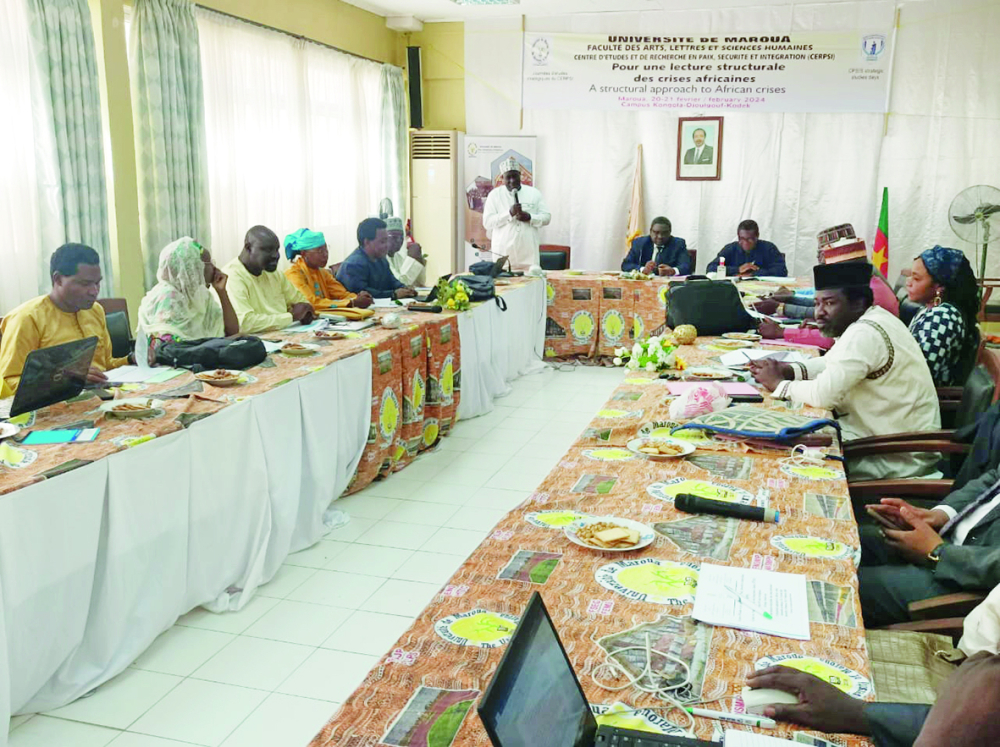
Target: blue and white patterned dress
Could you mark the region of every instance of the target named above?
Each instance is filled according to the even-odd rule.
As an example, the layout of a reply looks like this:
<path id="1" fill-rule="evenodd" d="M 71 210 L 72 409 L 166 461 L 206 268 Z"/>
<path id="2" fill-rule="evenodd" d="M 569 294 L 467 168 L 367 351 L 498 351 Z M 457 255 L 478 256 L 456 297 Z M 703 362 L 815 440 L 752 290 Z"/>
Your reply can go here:
<path id="1" fill-rule="evenodd" d="M 965 337 L 967 332 L 965 319 L 956 307 L 948 303 L 943 303 L 938 306 L 926 308 L 915 316 L 909 326 L 909 330 L 922 350 L 931 372 L 935 387 L 958 386 L 964 383 L 957 380 L 959 376 Z"/>

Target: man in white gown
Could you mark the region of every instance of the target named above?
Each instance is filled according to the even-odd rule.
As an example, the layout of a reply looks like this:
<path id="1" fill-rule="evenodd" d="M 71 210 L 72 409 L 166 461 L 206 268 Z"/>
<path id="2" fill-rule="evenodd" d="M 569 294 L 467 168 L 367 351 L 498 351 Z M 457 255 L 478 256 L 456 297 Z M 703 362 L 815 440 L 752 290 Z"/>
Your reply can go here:
<path id="1" fill-rule="evenodd" d="M 491 242 L 491 252 L 498 256 L 509 256 L 512 270 L 527 270 L 530 266 L 539 264 L 539 228 L 548 224 L 551 216 L 539 190 L 531 186 L 521 184 L 519 165 L 514 158 L 508 158 L 500 165 L 504 175 L 504 186 L 495 188 L 490 193 L 484 206 L 483 223 Z"/>

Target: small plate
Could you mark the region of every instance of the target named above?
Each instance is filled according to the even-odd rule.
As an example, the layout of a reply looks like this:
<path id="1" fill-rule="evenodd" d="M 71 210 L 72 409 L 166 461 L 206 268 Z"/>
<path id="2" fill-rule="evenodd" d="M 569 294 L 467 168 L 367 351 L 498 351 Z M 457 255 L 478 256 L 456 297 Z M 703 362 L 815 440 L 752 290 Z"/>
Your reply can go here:
<path id="1" fill-rule="evenodd" d="M 8 422 L 0 422 L 0 439 L 8 438 L 15 435 L 20 431 L 20 427 L 18 425 Z"/>
<path id="2" fill-rule="evenodd" d="M 693 444 L 673 438 L 640 437 L 632 440 L 627 443 L 627 448 L 638 456 L 654 461 L 667 461 L 673 459 L 681 459 L 694 452 L 696 448 Z M 656 455 L 650 454 L 640 451 L 640 447 L 647 445 L 656 445 L 665 443 L 673 445 L 680 449 L 679 453 L 670 455 L 664 454 Z"/>
<path id="3" fill-rule="evenodd" d="M 734 340 L 756 342 L 762 340 L 762 335 L 756 333 L 740 332 L 729 332 L 722 335 L 723 338 Z"/>
<path id="4" fill-rule="evenodd" d="M 163 401 L 146 397 L 128 398 L 109 401 L 101 404 L 99 409 L 105 413 L 117 418 L 140 418 L 147 417 L 153 414 L 163 406 Z M 115 408 L 123 404 L 143 406 L 139 409 L 122 411 L 115 410 Z"/>
<path id="5" fill-rule="evenodd" d="M 713 368 L 691 368 L 684 372 L 684 379 L 691 381 L 708 381 L 725 380 L 733 378 L 733 373 L 729 371 Z"/>
<path id="6" fill-rule="evenodd" d="M 570 541 L 584 548 L 601 552 L 628 552 L 641 549 L 653 543 L 656 535 L 652 528 L 639 522 L 619 517 L 588 517 L 579 520 L 564 528 L 564 533 Z M 639 541 L 636 545 L 625 548 L 603 548 L 592 545 L 586 543 L 577 536 L 577 532 L 584 526 L 601 522 L 607 522 L 638 531 L 640 535 Z"/>
<path id="7" fill-rule="evenodd" d="M 216 372 L 212 371 L 195 374 L 195 378 L 200 381 L 218 387 L 230 387 L 244 383 L 245 379 L 242 371 L 234 370 L 225 370 L 230 374 L 230 378 L 220 379 L 211 378 L 210 375 Z M 221 371 L 226 369 L 217 369 Z"/>
<path id="8" fill-rule="evenodd" d="M 734 351 L 751 347 L 755 344 L 754 341 L 732 338 L 727 338 L 725 339 L 717 339 L 707 343 L 711 347 Z"/>
<path id="9" fill-rule="evenodd" d="M 292 349 L 290 350 L 285 347 L 283 347 L 278 351 L 285 355 L 297 357 L 301 357 L 314 355 L 319 352 L 319 348 L 317 345 L 306 343 L 294 343 L 301 346 L 301 349 Z"/>

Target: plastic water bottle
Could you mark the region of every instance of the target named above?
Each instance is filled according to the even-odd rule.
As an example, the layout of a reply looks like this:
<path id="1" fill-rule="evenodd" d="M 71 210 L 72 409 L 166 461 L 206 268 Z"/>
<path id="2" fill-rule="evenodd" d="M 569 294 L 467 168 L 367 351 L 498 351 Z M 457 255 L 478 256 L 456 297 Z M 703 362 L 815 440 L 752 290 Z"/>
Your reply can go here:
<path id="1" fill-rule="evenodd" d="M 715 280 L 722 280 L 726 279 L 727 275 L 726 264 L 725 256 L 721 256 L 719 260 L 715 274 Z"/>

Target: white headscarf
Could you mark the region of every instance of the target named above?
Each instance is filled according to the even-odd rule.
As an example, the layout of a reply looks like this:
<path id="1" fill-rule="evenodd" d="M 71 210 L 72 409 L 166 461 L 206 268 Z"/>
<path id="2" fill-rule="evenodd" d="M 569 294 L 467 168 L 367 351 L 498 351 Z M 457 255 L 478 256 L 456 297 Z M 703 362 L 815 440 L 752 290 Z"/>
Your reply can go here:
<path id="1" fill-rule="evenodd" d="M 159 282 L 144 296 L 139 308 L 139 331 L 147 336 L 170 335 L 179 340 L 184 340 L 225 336 L 221 306 L 206 286 L 202 256 L 204 248 L 190 237 L 184 237 L 166 246 L 160 253 L 157 277 Z"/>

